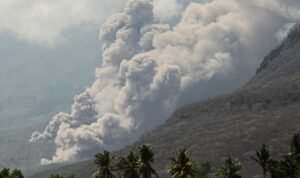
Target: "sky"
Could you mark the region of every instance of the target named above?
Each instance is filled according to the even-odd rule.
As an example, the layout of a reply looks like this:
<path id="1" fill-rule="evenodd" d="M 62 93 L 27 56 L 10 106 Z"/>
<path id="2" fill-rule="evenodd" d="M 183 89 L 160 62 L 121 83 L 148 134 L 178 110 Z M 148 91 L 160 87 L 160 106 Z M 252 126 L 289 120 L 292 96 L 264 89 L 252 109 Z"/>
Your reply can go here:
<path id="1" fill-rule="evenodd" d="M 121 10 L 126 0 L 56 0 L 52 1 L 46 0 L 2 0 L 0 10 L 0 32 L 12 33 L 16 37 L 21 40 L 42 45 L 54 46 L 58 44 L 67 37 L 66 36 L 65 32 L 70 29 L 75 28 L 79 25 L 84 29 L 84 24 L 92 24 L 97 25 L 100 29 L 101 24 L 112 14 Z M 179 15 L 180 10 L 182 9 L 182 5 L 180 5 L 173 0 L 165 0 L 161 1 L 155 0 L 154 3 L 156 4 L 154 12 L 164 20 L 169 20 Z M 165 11 L 167 7 L 169 11 Z"/>
<path id="2" fill-rule="evenodd" d="M 263 57 L 281 41 L 292 27 L 300 18 L 300 3 L 296 0 L 261 0 L 240 1 L 236 0 L 193 1 L 185 0 L 100 0 L 21 0 L 2 0 L 0 8 L 0 37 L 10 35 L 13 42 L 2 45 L 10 45 L 8 49 L 12 51 L 21 43 L 34 50 L 29 53 L 48 55 L 52 52 L 58 56 L 45 57 L 51 62 L 56 63 L 58 58 L 63 71 L 73 70 L 77 74 L 64 79 L 64 83 L 76 80 L 81 76 L 81 72 L 91 70 L 95 73 L 94 79 L 86 83 L 82 82 L 82 91 L 77 93 L 69 110 L 63 110 L 49 119 L 49 123 L 43 129 L 37 128 L 30 138 L 30 142 L 52 141 L 56 148 L 52 156 L 41 158 L 41 164 L 61 163 L 89 158 L 101 149 L 115 150 L 134 142 L 143 134 L 158 126 L 166 120 L 175 109 L 185 104 L 233 90 L 243 84 L 252 76 Z M 64 57 L 75 60 L 80 60 L 79 64 L 91 64 L 96 65 L 84 70 L 80 68 L 72 68 L 75 61 L 69 60 L 64 63 Z M 21 60 L 26 64 L 28 59 L 29 66 L 38 68 L 38 62 L 29 62 L 33 57 L 28 55 Z M 88 53 L 80 44 L 94 45 Z M 97 53 L 99 58 L 99 64 L 86 59 L 97 57 Z M 86 43 L 94 36 L 99 42 Z M 2 60 L 8 57 L 11 53 L 2 53 Z M 40 60 L 44 60 L 41 55 L 37 55 Z M 50 79 L 45 78 L 45 84 Z M 43 54 L 44 49 L 49 52 Z M 59 88 L 64 86 L 54 85 Z M 63 72 L 59 77 L 63 77 Z M 73 57 L 82 55 L 78 58 Z"/>
<path id="3" fill-rule="evenodd" d="M 65 38 L 64 31 L 78 25 L 85 23 L 101 24 L 110 14 L 119 10 L 122 5 L 122 0 L 101 1 L 91 0 L 87 0 L 83 1 L 79 0 L 56 0 L 52 1 L 46 0 L 30 0 L 26 1 L 22 0 L 1 0 L 0 15 L 0 30 L 5 32 L 12 33 L 19 39 L 34 43 L 53 46 Z"/>

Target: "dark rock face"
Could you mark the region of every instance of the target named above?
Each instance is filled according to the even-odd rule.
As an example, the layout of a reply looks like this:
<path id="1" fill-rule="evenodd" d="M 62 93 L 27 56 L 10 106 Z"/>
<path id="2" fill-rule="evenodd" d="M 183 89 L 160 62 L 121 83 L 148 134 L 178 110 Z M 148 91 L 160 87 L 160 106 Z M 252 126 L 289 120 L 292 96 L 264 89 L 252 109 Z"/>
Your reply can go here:
<path id="1" fill-rule="evenodd" d="M 260 174 L 260 168 L 248 157 L 255 154 L 255 150 L 263 143 L 269 144 L 273 157 L 279 157 L 282 153 L 286 152 L 291 136 L 296 132 L 300 131 L 300 25 L 297 25 L 291 32 L 281 45 L 266 56 L 258 70 L 256 75 L 243 87 L 231 94 L 209 99 L 203 102 L 191 104 L 177 110 L 163 125 L 142 137 L 139 142 L 120 151 L 125 154 L 128 149 L 136 147 L 142 144 L 152 144 L 156 152 L 156 168 L 161 172 L 163 177 L 168 164 L 168 159 L 181 147 L 187 148 L 195 161 L 210 161 L 213 165 L 217 166 L 222 162 L 223 158 L 229 155 L 239 158 L 243 164 L 243 173 L 245 177 L 249 177 Z M 86 168 L 91 162 L 81 163 L 81 171 L 77 169 L 77 173 L 87 169 L 92 173 L 96 167 Z M 88 177 L 78 173 L 78 177 Z M 74 165 L 72 170 L 76 170 L 76 165 Z"/>
<path id="2" fill-rule="evenodd" d="M 263 143 L 269 144 L 274 157 L 278 157 L 286 151 L 291 137 L 294 133 L 300 131 L 300 26 L 296 26 L 279 47 L 274 50 L 265 58 L 253 79 L 248 82 L 245 86 L 233 93 L 219 97 L 213 98 L 203 102 L 195 103 L 179 109 L 170 117 L 166 123 L 159 128 L 144 136 L 135 146 L 146 143 L 152 144 L 157 152 L 157 167 L 162 170 L 167 167 L 168 157 L 172 156 L 178 147 L 186 147 L 197 161 L 211 161 L 214 165 L 218 165 L 224 157 L 231 155 L 240 159 L 244 165 L 243 174 L 247 177 L 253 176 L 260 173 L 259 169 L 249 156 L 255 154 L 255 150 Z"/>
<path id="3" fill-rule="evenodd" d="M 283 56 L 288 54 L 293 55 L 291 50 L 295 49 L 299 49 L 300 31 L 300 24 L 297 24 L 292 28 L 290 32 L 286 38 L 278 47 L 273 50 L 265 57 L 260 66 L 257 70 L 257 75 L 260 75 L 260 73 L 269 73 L 277 68 L 282 67 L 282 62 L 286 63 L 287 61 L 294 60 L 294 58 L 287 56 Z M 279 59 L 277 58 L 281 58 L 281 60 Z"/>

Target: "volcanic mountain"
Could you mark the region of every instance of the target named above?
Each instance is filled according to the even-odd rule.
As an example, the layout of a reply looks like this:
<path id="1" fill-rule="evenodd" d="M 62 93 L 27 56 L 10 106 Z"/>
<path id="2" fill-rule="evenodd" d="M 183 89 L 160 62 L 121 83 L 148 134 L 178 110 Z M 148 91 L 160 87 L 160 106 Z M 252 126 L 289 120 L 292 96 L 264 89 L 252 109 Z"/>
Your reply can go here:
<path id="1" fill-rule="evenodd" d="M 165 123 L 158 128 L 143 136 L 137 143 L 119 151 L 119 153 L 125 153 L 130 149 L 135 148 L 142 144 L 151 144 L 155 151 L 155 166 L 161 173 L 163 177 L 168 164 L 168 158 L 174 155 L 178 148 L 184 147 L 187 148 L 192 158 L 197 162 L 206 161 L 210 161 L 212 165 L 217 166 L 222 163 L 223 159 L 229 155 L 238 158 L 243 164 L 243 174 L 248 177 L 260 174 L 259 168 L 256 165 L 249 157 L 255 154 L 255 150 L 263 143 L 269 145 L 273 156 L 278 157 L 287 150 L 289 140 L 294 133 L 300 130 L 300 25 L 293 28 L 285 40 L 265 57 L 253 78 L 245 85 L 233 93 L 209 99 L 205 101 L 197 102 L 178 109 L 174 113 Z M 46 177 L 53 173 L 60 173 L 64 175 L 75 175 L 79 178 L 88 178 L 96 169 L 92 161 L 86 161 L 45 172 L 32 177 Z"/>

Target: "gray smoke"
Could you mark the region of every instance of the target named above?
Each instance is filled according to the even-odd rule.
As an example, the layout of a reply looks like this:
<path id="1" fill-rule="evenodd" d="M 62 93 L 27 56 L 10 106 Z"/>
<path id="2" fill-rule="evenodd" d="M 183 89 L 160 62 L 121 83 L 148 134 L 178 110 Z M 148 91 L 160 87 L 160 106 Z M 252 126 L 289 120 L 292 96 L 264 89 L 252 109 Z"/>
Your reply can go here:
<path id="1" fill-rule="evenodd" d="M 129 0 L 123 12 L 109 18 L 100 31 L 100 38 L 103 44 L 102 54 L 103 58 L 103 65 L 96 69 L 96 82 L 84 92 L 76 97 L 70 113 L 60 113 L 53 117 L 44 131 L 33 133 L 31 141 L 54 140 L 56 147 L 56 151 L 52 158 L 40 160 L 42 164 L 58 163 L 86 158 L 103 149 L 118 149 L 135 141 L 144 133 L 158 126 L 179 106 L 212 95 L 219 93 L 223 90 L 236 87 L 249 78 L 264 55 L 278 43 L 278 34 L 288 29 L 287 24 L 294 23 L 300 18 L 298 11 L 300 4 L 297 0 L 282 1 L 276 0 L 261 1 L 257 0 L 244 1 L 236 0 L 216 0 L 205 3 L 188 3 L 184 1 L 175 3 L 178 13 L 173 13 L 172 18 L 183 12 L 178 23 L 173 26 L 161 23 L 153 9 L 157 9 L 149 0 Z M 154 5 L 158 4 L 154 0 Z"/>

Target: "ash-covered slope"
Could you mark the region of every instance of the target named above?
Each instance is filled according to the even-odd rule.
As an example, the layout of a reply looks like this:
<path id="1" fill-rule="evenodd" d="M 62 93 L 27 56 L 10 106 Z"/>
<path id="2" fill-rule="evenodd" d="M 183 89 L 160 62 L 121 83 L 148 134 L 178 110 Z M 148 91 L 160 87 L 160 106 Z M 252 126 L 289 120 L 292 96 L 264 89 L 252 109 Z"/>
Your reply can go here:
<path id="1" fill-rule="evenodd" d="M 277 156 L 286 151 L 289 140 L 294 133 L 300 130 L 300 25 L 294 28 L 286 39 L 278 48 L 274 50 L 265 58 L 253 79 L 242 88 L 231 94 L 207 100 L 206 102 L 195 103 L 177 110 L 171 118 L 162 126 L 146 136 L 145 135 L 137 145 L 144 143 L 152 143 L 157 151 L 157 160 L 159 160 L 159 168 L 165 168 L 167 158 L 174 154 L 174 148 L 185 147 L 189 149 L 194 158 L 200 161 L 208 160 L 216 164 L 220 163 L 223 157 L 230 155 L 237 157 L 244 163 L 244 174 L 248 176 L 257 174 L 255 165 L 249 157 L 263 143 L 270 145 L 273 154 Z"/>
<path id="2" fill-rule="evenodd" d="M 240 159 L 243 163 L 243 172 L 246 177 L 250 177 L 259 173 L 255 164 L 249 158 L 259 146 L 263 143 L 269 144 L 273 155 L 278 156 L 286 150 L 290 137 L 296 132 L 300 130 L 300 26 L 294 28 L 284 42 L 278 48 L 274 50 L 265 58 L 253 79 L 247 83 L 244 87 L 231 94 L 210 99 L 206 101 L 192 104 L 179 109 L 161 126 L 150 133 L 142 137 L 138 143 L 120 151 L 124 153 L 129 149 L 144 144 L 152 144 L 156 152 L 156 167 L 163 172 L 168 164 L 168 158 L 174 154 L 179 147 L 187 147 L 194 159 L 198 161 L 211 161 L 213 165 L 218 165 L 224 157 L 231 155 Z M 52 173 L 74 174 L 81 178 L 85 178 L 96 169 L 92 162 L 88 161 L 38 175 L 34 177 L 44 177 Z"/>

